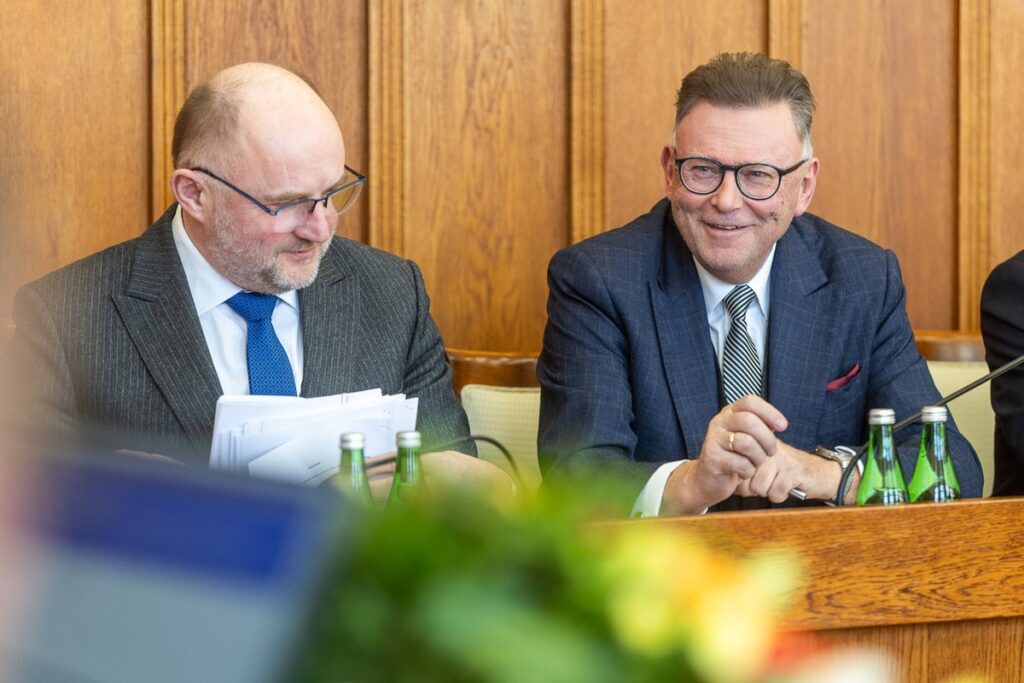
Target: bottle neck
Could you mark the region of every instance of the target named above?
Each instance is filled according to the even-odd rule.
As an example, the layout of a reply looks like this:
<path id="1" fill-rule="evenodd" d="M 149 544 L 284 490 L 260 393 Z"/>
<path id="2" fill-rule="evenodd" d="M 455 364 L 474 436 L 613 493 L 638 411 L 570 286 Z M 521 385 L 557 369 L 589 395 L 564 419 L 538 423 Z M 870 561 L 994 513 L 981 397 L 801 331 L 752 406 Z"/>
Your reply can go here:
<path id="1" fill-rule="evenodd" d="M 923 423 L 922 434 L 928 456 L 934 461 L 940 463 L 944 461 L 946 457 L 946 426 L 945 422 L 927 422 Z"/>
<path id="2" fill-rule="evenodd" d="M 893 442 L 893 425 L 889 424 L 884 424 L 880 425 L 871 425 L 869 445 L 870 451 L 878 460 L 891 462 L 895 458 Z"/>
<path id="3" fill-rule="evenodd" d="M 350 464 L 355 465 L 362 465 L 364 461 L 364 453 L 363 449 L 342 449 L 341 459 L 342 461 L 342 466 L 346 466 Z"/>

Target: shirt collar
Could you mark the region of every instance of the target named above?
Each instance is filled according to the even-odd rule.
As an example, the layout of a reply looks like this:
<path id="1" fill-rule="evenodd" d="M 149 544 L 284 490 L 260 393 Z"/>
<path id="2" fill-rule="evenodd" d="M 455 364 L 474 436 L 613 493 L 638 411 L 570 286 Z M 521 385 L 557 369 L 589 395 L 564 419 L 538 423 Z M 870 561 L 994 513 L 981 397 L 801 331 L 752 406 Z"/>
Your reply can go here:
<path id="1" fill-rule="evenodd" d="M 720 306 L 722 301 L 736 285 L 724 282 L 711 274 L 694 257 L 694 263 L 696 267 L 702 288 L 707 312 L 709 316 Z M 751 280 L 746 283 L 753 291 L 758 304 L 766 320 L 768 316 L 769 300 L 769 279 L 777 245 L 773 245 L 763 264 Z"/>
<path id="2" fill-rule="evenodd" d="M 197 249 L 185 229 L 182 218 L 182 210 L 179 204 L 174 214 L 172 221 L 172 234 L 177 252 L 183 267 L 189 287 L 198 315 L 202 316 L 242 290 L 216 270 Z M 295 289 L 277 295 L 280 300 L 297 310 L 298 306 L 298 294 Z"/>

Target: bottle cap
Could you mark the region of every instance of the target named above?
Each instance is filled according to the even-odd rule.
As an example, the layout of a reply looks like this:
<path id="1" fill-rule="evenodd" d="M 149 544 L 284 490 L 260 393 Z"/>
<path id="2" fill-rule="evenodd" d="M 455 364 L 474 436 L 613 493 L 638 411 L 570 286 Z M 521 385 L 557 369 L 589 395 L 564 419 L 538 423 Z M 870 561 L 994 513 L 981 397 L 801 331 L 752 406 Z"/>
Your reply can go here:
<path id="1" fill-rule="evenodd" d="M 948 412 L 946 406 L 924 406 L 922 410 L 921 420 L 928 423 L 943 422 L 947 421 Z"/>
<path id="2" fill-rule="evenodd" d="M 417 448 L 421 447 L 421 434 L 417 431 L 405 431 L 396 433 L 397 448 Z"/>
<path id="3" fill-rule="evenodd" d="M 868 421 L 869 425 L 891 425 L 895 423 L 895 411 L 890 408 L 877 408 L 869 410 Z"/>
<path id="4" fill-rule="evenodd" d="M 353 450 L 363 450 L 365 442 L 363 433 L 359 432 L 348 432 L 341 434 L 340 440 L 340 446 L 342 449 Z"/>

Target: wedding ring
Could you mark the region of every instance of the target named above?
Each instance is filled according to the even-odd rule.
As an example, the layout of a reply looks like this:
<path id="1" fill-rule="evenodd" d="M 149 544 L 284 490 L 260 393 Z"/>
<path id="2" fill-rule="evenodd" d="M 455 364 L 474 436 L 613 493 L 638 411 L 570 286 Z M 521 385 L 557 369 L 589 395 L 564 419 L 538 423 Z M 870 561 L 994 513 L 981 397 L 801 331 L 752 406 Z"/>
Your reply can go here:
<path id="1" fill-rule="evenodd" d="M 728 450 L 733 451 L 734 449 L 734 444 L 735 432 L 729 432 L 728 446 Z"/>

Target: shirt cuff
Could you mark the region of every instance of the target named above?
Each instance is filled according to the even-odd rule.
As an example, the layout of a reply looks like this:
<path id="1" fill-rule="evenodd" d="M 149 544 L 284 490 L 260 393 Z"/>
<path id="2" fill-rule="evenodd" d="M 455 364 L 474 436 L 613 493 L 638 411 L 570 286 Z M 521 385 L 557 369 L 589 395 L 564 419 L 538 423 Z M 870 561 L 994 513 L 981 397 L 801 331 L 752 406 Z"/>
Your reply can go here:
<path id="1" fill-rule="evenodd" d="M 662 464 L 653 474 L 643 488 L 634 505 L 630 517 L 638 518 L 658 517 L 660 510 L 661 504 L 668 478 L 675 469 L 684 461 L 680 460 Z"/>

